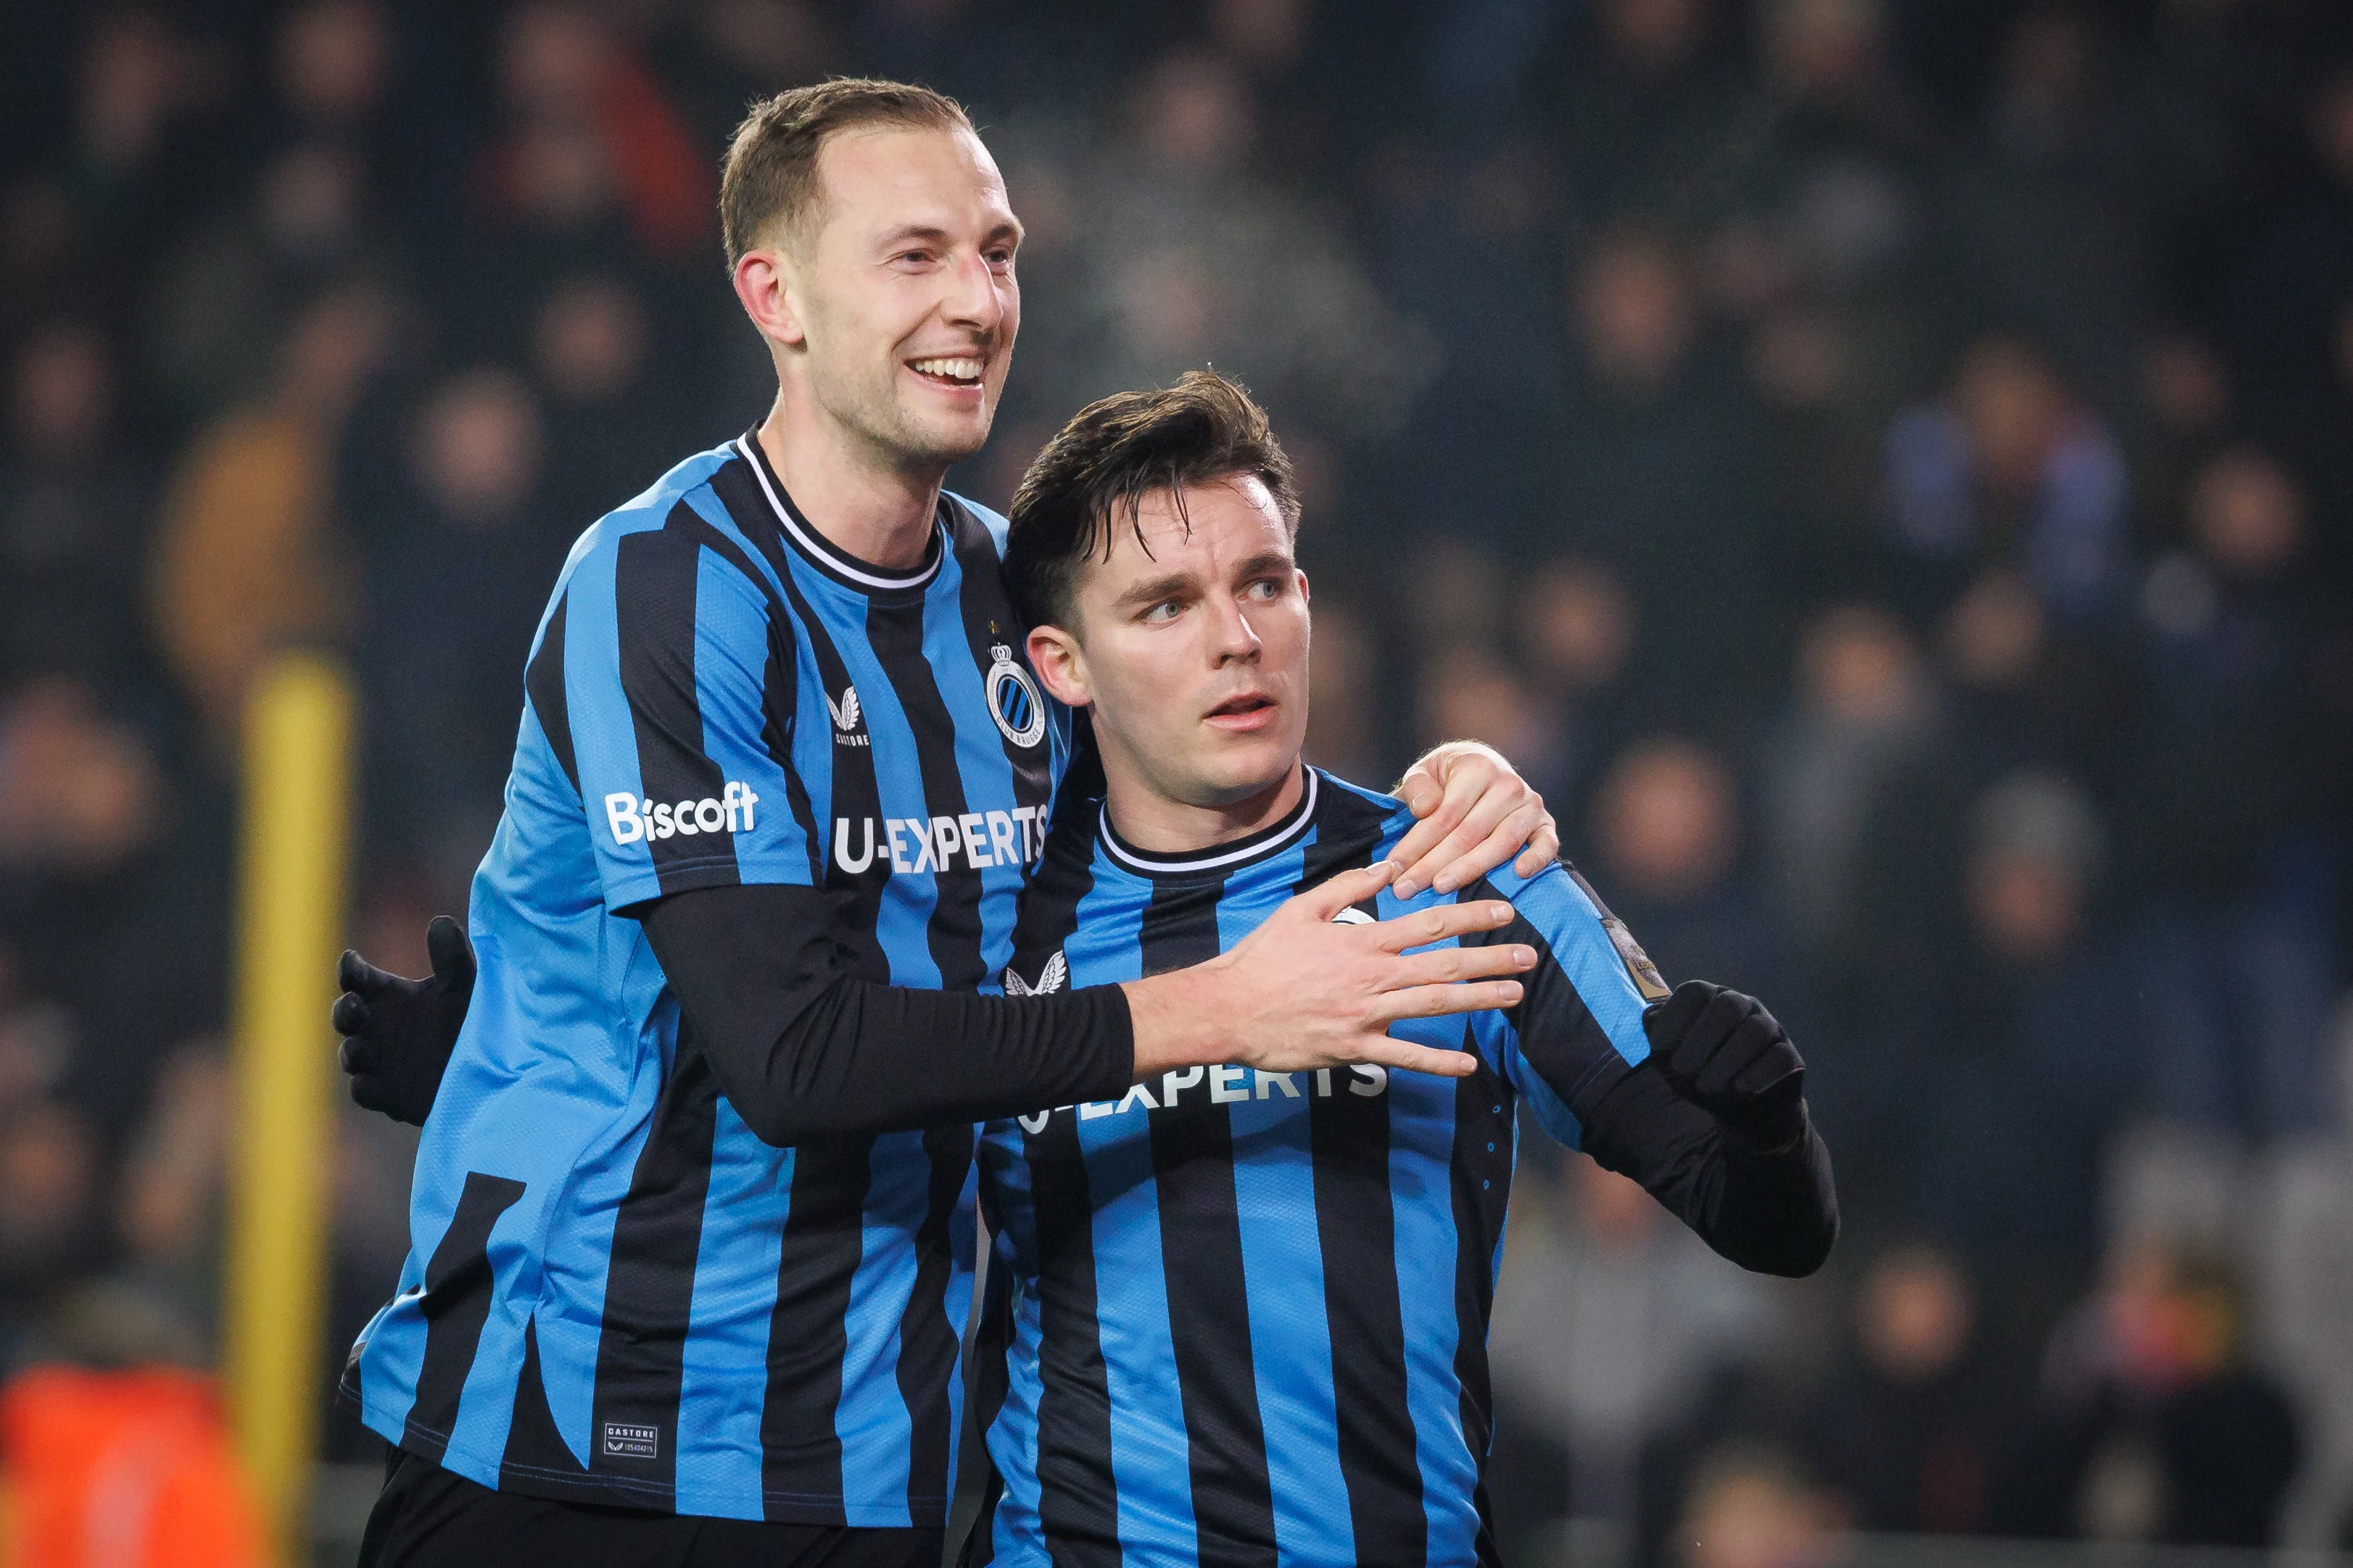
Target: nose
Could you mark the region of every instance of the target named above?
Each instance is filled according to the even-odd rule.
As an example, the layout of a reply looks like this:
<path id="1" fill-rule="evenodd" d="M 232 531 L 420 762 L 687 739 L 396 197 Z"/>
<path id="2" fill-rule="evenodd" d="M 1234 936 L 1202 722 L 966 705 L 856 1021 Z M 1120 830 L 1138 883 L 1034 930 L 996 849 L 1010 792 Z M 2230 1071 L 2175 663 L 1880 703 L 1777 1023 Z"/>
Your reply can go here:
<path id="1" fill-rule="evenodd" d="M 1251 625 L 1244 605 L 1238 598 L 1225 597 L 1213 600 L 1217 606 L 1210 623 L 1211 649 L 1215 662 L 1220 666 L 1229 662 L 1255 661 L 1261 652 L 1262 643 Z"/>
<path id="2" fill-rule="evenodd" d="M 997 288 L 996 277 L 986 258 L 976 253 L 960 254 L 950 271 L 946 296 L 942 304 L 944 317 L 950 325 L 973 329 L 993 336 L 1001 327 L 1005 306 Z"/>

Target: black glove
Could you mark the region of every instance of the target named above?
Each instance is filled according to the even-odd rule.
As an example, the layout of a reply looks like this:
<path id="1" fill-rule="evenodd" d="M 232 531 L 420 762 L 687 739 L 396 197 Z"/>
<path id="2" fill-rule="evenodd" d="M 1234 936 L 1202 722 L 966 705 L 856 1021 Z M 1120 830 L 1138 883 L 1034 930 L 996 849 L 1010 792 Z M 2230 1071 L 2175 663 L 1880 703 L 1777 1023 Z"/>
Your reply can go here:
<path id="1" fill-rule="evenodd" d="M 1754 1152 L 1775 1152 L 1791 1145 L 1803 1132 L 1807 1120 L 1803 1096 L 1804 1063 L 1780 1026 L 1757 998 L 1704 981 L 1693 980 L 1679 985 L 1669 999 L 1646 1010 L 1642 1021 L 1659 1069 L 1677 1094 L 1711 1113 L 1726 1133 Z"/>
<path id="2" fill-rule="evenodd" d="M 413 980 L 383 972 L 347 949 L 339 964 L 338 978 L 344 990 L 332 1009 L 332 1023 L 342 1038 L 340 1060 L 355 1103 L 411 1125 L 424 1125 L 469 1007 L 476 973 L 476 958 L 462 924 L 445 915 L 431 921 L 426 938 L 433 973 L 429 979 Z"/>

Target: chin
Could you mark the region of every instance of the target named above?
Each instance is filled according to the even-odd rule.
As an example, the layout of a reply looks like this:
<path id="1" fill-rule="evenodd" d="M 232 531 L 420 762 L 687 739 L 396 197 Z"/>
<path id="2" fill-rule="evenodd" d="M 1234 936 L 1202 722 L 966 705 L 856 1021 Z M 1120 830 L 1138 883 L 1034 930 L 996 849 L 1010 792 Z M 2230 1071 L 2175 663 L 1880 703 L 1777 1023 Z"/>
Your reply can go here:
<path id="1" fill-rule="evenodd" d="M 985 414 L 976 422 L 909 421 L 904 433 L 908 457 L 950 464 L 969 458 L 984 448 L 990 432 L 991 419 Z"/>
<path id="2" fill-rule="evenodd" d="M 1284 784 L 1299 753 L 1296 744 L 1285 748 L 1276 742 L 1265 742 L 1219 759 L 1203 770 L 1202 782 L 1222 805 L 1235 805 Z"/>

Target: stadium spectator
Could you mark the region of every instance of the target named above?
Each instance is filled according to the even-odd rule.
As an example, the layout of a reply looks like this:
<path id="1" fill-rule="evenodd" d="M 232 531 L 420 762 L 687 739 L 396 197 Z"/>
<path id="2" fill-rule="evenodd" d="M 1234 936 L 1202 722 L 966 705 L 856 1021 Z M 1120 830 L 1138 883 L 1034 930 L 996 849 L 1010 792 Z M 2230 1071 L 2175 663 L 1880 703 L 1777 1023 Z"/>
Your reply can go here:
<path id="1" fill-rule="evenodd" d="M 232 213 L 187 241 L 185 256 L 158 281 L 149 341 L 157 346 L 156 382 L 169 393 L 174 411 L 194 420 L 205 420 L 266 394 L 273 368 L 274 350 L 301 300 L 350 275 L 398 269 L 373 204 L 364 164 L 353 153 L 328 142 L 290 145 L 260 170 L 249 208 Z"/>
<path id="2" fill-rule="evenodd" d="M 1767 892 L 1782 930 L 1835 984 L 1873 961 L 1873 951 L 1909 941 L 1904 915 L 1915 925 L 1935 917 L 1912 892 L 1929 882 L 1945 844 L 1956 770 L 1947 753 L 1938 699 L 1919 650 L 1897 617 L 1875 606 L 1852 603 L 1828 608 L 1810 620 L 1800 639 L 1791 705 L 1767 742 L 1761 795 Z"/>
<path id="3" fill-rule="evenodd" d="M 2106 833 L 2081 788 L 2051 773 L 2024 769 L 2002 779 L 1976 802 L 1960 886 L 1968 927 L 1949 964 L 1921 969 L 1909 985 L 1892 982 L 1881 991 L 1870 1039 L 1896 1048 L 1912 1066 L 1911 1216 L 1930 1233 L 1948 1239 L 1980 1273 L 1989 1292 L 2017 1289 L 2037 1298 L 2067 1289 L 2069 1272 L 2095 1247 L 2101 1152 L 2132 1085 L 2135 1030 L 2130 972 L 2120 944 L 2091 924 Z"/>
<path id="4" fill-rule="evenodd" d="M 394 496 L 375 498 L 361 522 L 366 610 L 358 658 L 372 698 L 368 720 L 372 819 L 390 864 L 425 868 L 441 888 L 460 889 L 490 837 L 514 741 L 514 684 L 531 644 L 537 611 L 515 584 L 553 581 L 569 540 L 544 510 L 544 426 L 539 401 L 521 379 L 503 368 L 478 365 L 436 383 L 405 431 L 406 471 Z"/>
<path id="5" fill-rule="evenodd" d="M 2323 75 L 2304 100 L 2301 146 L 2282 149 L 2287 188 L 2242 249 L 2221 294 L 2224 348 L 2243 396 L 2247 426 L 2316 475 L 2325 477 L 2325 503 L 2337 514 L 2353 500 L 2353 481 L 2343 457 L 2353 436 L 2353 384 L 2344 350 L 2348 309 L 2353 305 L 2353 63 L 2341 62 Z M 2340 574 L 2349 559 L 2342 546 L 2334 552 Z"/>
<path id="6" fill-rule="evenodd" d="M 1645 720 L 1630 666 L 1637 629 L 1634 605 L 1621 577 L 1599 562 L 1572 558 L 1541 565 L 1520 585 L 1514 608 L 1515 647 L 1539 700 L 1554 712 L 1558 730 L 1554 772 L 1538 781 L 1563 820 L 1581 821 L 1602 767 Z"/>
<path id="7" fill-rule="evenodd" d="M 1796 968 L 1779 943 L 1768 913 L 1753 892 L 1743 868 L 1739 805 L 1735 780 L 1723 759 L 1694 743 L 1669 737 L 1651 737 L 1634 743 L 1609 764 L 1593 805 L 1596 884 L 1671 982 L 1699 974 L 1738 976 L 1724 982 L 1773 998 L 1777 1017 L 1810 1039 Z"/>
<path id="8" fill-rule="evenodd" d="M 171 1045 L 218 1024 L 227 984 L 227 840 L 220 799 L 196 781 L 168 778 L 148 741 L 104 710 L 89 687 L 60 678 L 28 683 L 0 703 L 0 939 L 19 957 L 25 990 L 63 1005 L 73 1020 L 76 1046 L 60 1084 L 59 1094 L 112 1149 L 144 1108 L 153 1066 Z"/>
<path id="9" fill-rule="evenodd" d="M 1057 398 L 1053 417 L 1113 389 L 1162 384 L 1182 368 L 1208 363 L 1240 380 L 1303 432 L 1368 439 L 1395 432 L 1427 373 L 1428 346 L 1416 324 L 1401 319 L 1376 290 L 1344 227 L 1314 203 L 1259 175 L 1260 113 L 1248 79 L 1228 58 L 1207 50 L 1176 49 L 1149 63 L 1122 104 L 1120 135 L 1082 168 L 1078 189 L 1088 272 L 1076 308 L 1104 329 L 1079 362 L 1029 366 L 1044 379 L 1029 395 Z"/>
<path id="10" fill-rule="evenodd" d="M 1848 1516 L 1862 1530 L 1899 1533 L 1968 1534 L 1984 1531 L 1991 1517 L 1992 1484 L 2001 1461 L 2003 1388 L 1978 1341 L 1975 1293 L 1960 1263 L 1932 1247 L 1911 1245 L 1873 1258 L 1853 1300 L 1852 1337 L 1813 1394 L 1803 1419 L 1804 1447 L 1814 1473 L 1845 1502 Z"/>
<path id="11" fill-rule="evenodd" d="M 684 442 L 699 437 L 723 438 L 725 430 L 687 429 L 679 378 L 651 374 L 655 331 L 641 294 L 621 277 L 605 273 L 579 275 L 558 283 L 537 307 L 533 324 L 531 363 L 545 407 L 549 516 L 556 529 L 581 529 L 643 486 L 643 477 Z"/>
<path id="12" fill-rule="evenodd" d="M 1997 334 L 1979 338 L 1962 356 L 1945 400 L 1907 409 L 1890 426 L 1886 447 L 1890 542 L 1902 569 L 1905 607 L 1916 614 L 1940 614 L 1979 570 L 2004 563 L 2021 572 L 2053 614 L 2080 617 L 2101 610 L 2121 586 L 2127 490 L 2121 455 L 2106 428 L 2079 398 L 2040 349 L 2021 339 Z"/>
<path id="13" fill-rule="evenodd" d="M 1767 629 L 1759 587 L 1767 578 L 1757 488 L 1759 427 L 1735 366 L 1709 341 L 1688 257 L 1662 234 L 1630 225 L 1600 237 L 1582 258 L 1572 284 L 1579 352 L 1561 450 L 1562 504 L 1567 514 L 1556 540 L 1607 563 L 1624 575 L 1635 603 L 1646 689 L 1663 721 L 1703 728 L 1728 723 L 1756 692 L 1748 679 Z"/>
<path id="14" fill-rule="evenodd" d="M 0 426 L 0 686 L 39 671 L 61 671 L 115 686 L 138 683 L 149 671 L 133 572 L 147 530 L 153 481 L 138 450 L 123 442 L 116 414 L 119 395 L 112 353 L 96 329 L 79 321 L 56 321 L 34 331 L 16 349 L 8 364 L 4 426 Z"/>
<path id="15" fill-rule="evenodd" d="M 1722 47 L 1727 21 L 1718 0 L 1606 0 L 1563 29 L 1533 94 L 1556 129 L 1574 228 L 1594 234 L 1628 216 L 1649 216 L 1688 224 L 1701 205 L 1718 199 L 1711 168 L 1736 117 L 1745 85 L 1736 61 Z"/>
<path id="16" fill-rule="evenodd" d="M 2049 1349 L 2040 1423 L 2021 1454 L 2021 1491 L 2014 1527 L 2036 1533 L 2188 1545 L 2263 1546 L 2278 1540 L 2279 1510 L 2302 1454 L 2298 1420 L 2284 1393 L 2246 1359 L 2245 1302 L 2232 1271 L 2212 1260 L 2178 1257 L 2158 1247 L 2137 1244 L 2111 1258 L 2103 1285 L 2063 1326 Z"/>
<path id="17" fill-rule="evenodd" d="M 1582 1158 L 1560 1161 L 1555 1184 L 1514 1197 L 1532 1211 L 1533 1244 L 1515 1250 L 1504 1273 L 1490 1337 L 1502 1425 L 1535 1426 L 1567 1459 L 1547 1510 L 1532 1498 L 1514 1500 L 1521 1511 L 1626 1522 L 1634 1517 L 1641 1447 L 1687 1413 L 1718 1366 L 1752 1362 L 1766 1352 L 1778 1328 L 1777 1300 L 1760 1279 L 1725 1267 L 1672 1223 L 1637 1184 Z"/>
<path id="18" fill-rule="evenodd" d="M 216 756 L 230 757 L 241 733 L 244 695 L 265 658 L 288 646 L 336 644 L 350 632 L 355 593 L 332 495 L 334 453 L 366 377 L 385 357 L 395 320 L 391 303 L 372 288 L 357 285 L 322 293 L 297 315 L 278 348 L 274 384 L 268 398 L 201 431 L 184 452 L 159 516 L 149 577 L 153 624 L 166 661 L 197 711 Z"/>
<path id="19" fill-rule="evenodd" d="M 19 1102 L 0 1117 L 0 1352 L 13 1363 L 60 1291 L 103 1257 L 103 1233 L 96 1227 L 100 1176 L 100 1155 L 85 1122 L 69 1110 L 47 1098 Z"/>
<path id="20" fill-rule="evenodd" d="M 232 64 L 216 43 L 185 36 L 163 9 L 131 5 L 101 13 L 83 35 L 72 67 L 73 191 L 94 229 L 91 252 L 113 271 L 127 256 L 146 254 L 153 240 L 217 201 L 224 183 L 243 171 L 224 144 L 218 111 L 231 84 Z"/>
<path id="21" fill-rule="evenodd" d="M 2306 501 L 2295 481 L 2263 450 L 2245 447 L 2217 457 L 2200 476 L 2188 502 L 2188 549 L 2168 553 L 2150 569 L 2142 590 L 2147 724 L 2133 751 L 2131 805 L 2139 880 L 2149 896 L 2147 963 L 2142 984 L 2158 1110 L 2186 1121 L 2268 1134 L 2315 1125 L 2325 1113 L 2317 1063 L 2329 1001 L 2332 952 L 2330 824 L 2342 821 L 2346 756 L 2344 699 L 2325 687 L 2324 645 L 2353 623 L 2335 595 L 2297 567 L 2307 552 Z"/>
<path id="22" fill-rule="evenodd" d="M 2155 96 L 2127 58 L 2118 58 L 2095 8 L 2072 0 L 2043 0 L 2019 9 L 2000 41 L 1998 75 L 1978 132 L 1958 162 L 1945 224 L 1957 254 L 1955 272 L 1974 316 L 2008 321 L 2051 348 L 2102 407 L 2114 410 L 2129 405 L 2141 341 L 2159 295 L 2155 266 L 2169 239 L 2213 200 L 2226 167 L 2218 131 L 2189 94 Z"/>
<path id="23" fill-rule="evenodd" d="M 1836 1510 L 1808 1482 L 1786 1452 L 1775 1447 L 1733 1447 L 1712 1457 L 1695 1477 L 1685 1500 L 1678 1535 L 1684 1547 L 1675 1559 L 1689 1568 L 1822 1568 L 1841 1556 L 1833 1530 Z"/>

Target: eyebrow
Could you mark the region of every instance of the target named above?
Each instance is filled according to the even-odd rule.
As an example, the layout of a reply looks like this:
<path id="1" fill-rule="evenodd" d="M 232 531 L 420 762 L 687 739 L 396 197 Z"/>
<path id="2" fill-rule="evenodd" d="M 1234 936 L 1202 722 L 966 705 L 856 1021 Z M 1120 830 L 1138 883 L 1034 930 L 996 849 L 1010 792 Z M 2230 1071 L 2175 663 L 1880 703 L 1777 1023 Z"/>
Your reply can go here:
<path id="1" fill-rule="evenodd" d="M 1198 580 L 1198 574 L 1187 572 L 1170 573 L 1135 584 L 1114 599 L 1114 608 L 1126 608 L 1155 603 L 1191 590 Z M 1235 577 L 1247 578 L 1292 570 L 1295 564 L 1292 558 L 1270 550 L 1246 559 L 1234 569 Z"/>
<path id="2" fill-rule="evenodd" d="M 886 232 L 877 241 L 878 247 L 886 249 L 914 239 L 947 246 L 953 245 L 955 237 L 948 231 L 936 226 L 910 224 Z M 984 246 L 1008 237 L 1018 245 L 1027 233 L 1018 218 L 1011 218 L 995 225 L 987 232 L 981 242 Z"/>
<path id="3" fill-rule="evenodd" d="M 1190 590 L 1198 581 L 1196 574 L 1180 572 L 1168 574 L 1133 585 L 1114 600 L 1115 609 L 1152 604 Z"/>

